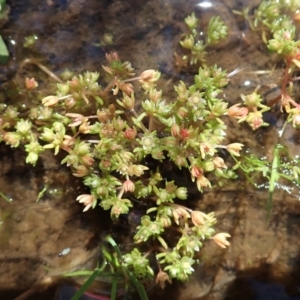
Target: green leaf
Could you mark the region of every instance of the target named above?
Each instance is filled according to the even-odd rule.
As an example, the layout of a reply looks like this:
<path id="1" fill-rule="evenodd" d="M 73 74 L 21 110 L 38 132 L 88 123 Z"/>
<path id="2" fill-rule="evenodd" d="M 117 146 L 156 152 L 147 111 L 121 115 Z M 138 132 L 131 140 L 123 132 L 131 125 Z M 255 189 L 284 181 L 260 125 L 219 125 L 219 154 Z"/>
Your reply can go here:
<path id="1" fill-rule="evenodd" d="M 113 278 L 111 292 L 111 298 L 109 299 L 114 300 L 115 300 L 117 295 L 117 288 L 118 282 L 118 278 Z"/>
<path id="2" fill-rule="evenodd" d="M 95 280 L 101 272 L 101 269 L 95 269 L 93 273 L 84 283 L 81 287 L 71 299 L 72 300 L 79 300 L 84 293 L 88 288 Z"/>
<path id="3" fill-rule="evenodd" d="M 9 53 L 5 43 L 4 42 L 1 36 L 0 37 L 0 63 L 3 64 L 7 64 L 9 57 Z"/>

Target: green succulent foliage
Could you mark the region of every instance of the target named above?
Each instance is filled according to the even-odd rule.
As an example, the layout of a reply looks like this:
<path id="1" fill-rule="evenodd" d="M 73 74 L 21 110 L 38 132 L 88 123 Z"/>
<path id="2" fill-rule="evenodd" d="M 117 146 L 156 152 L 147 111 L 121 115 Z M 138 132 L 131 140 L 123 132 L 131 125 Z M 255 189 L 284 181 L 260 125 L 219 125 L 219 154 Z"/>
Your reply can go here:
<path id="1" fill-rule="evenodd" d="M 154 277 L 154 269 L 158 268 L 166 277 L 186 281 L 194 270 L 195 258 L 206 240 L 213 238 L 216 220 L 212 213 L 195 215 L 195 211 L 185 206 L 189 197 L 186 185 L 190 178 L 200 192 L 225 183 L 229 179 L 237 178 L 239 168 L 250 182 L 257 183 L 253 173 L 258 172 L 268 179 L 272 190 L 281 177 L 299 185 L 299 159 L 285 160 L 288 156 L 285 150 L 279 147 L 274 150 L 274 159 L 272 163 L 252 155 L 243 155 L 241 143 L 226 144 L 227 126 L 224 120 L 230 113 L 238 118 L 238 122 L 246 121 L 255 128 L 258 120 L 261 127 L 266 125 L 261 118 L 268 109 L 257 91 L 247 96 L 242 95 L 243 110 L 238 106 L 229 112 L 228 103 L 222 99 L 223 90 L 229 82 L 228 73 L 216 65 L 208 67 L 205 63 L 207 47 L 212 47 L 226 38 L 228 29 L 220 17 L 214 17 L 210 20 L 203 39 L 197 16 L 193 13 L 184 20 L 189 30 L 179 42 L 185 54 L 183 60 L 188 65 L 201 65 L 194 74 L 194 81 L 188 84 L 181 81 L 174 86 L 174 96 L 171 100 L 156 86 L 161 74 L 154 70 L 148 70 L 134 78 L 134 70 L 129 62 L 123 62 L 116 53 L 107 54 L 107 66 L 102 66 L 109 80 L 107 87 L 100 85 L 99 78 L 104 82 L 99 72 L 89 72 L 74 76 L 57 85 L 55 95 L 46 95 L 41 104 L 31 108 L 26 119 L 14 106 L 0 105 L 1 121 L 1 140 L 12 147 L 24 146 L 27 155 L 26 162 L 35 165 L 40 155 L 47 149 L 64 155 L 61 162 L 71 169 L 74 176 L 81 179 L 87 192 L 76 199 L 85 206 L 85 210 L 99 206 L 109 211 L 114 222 L 123 214 L 128 214 L 137 206 L 142 212 L 140 222 L 134 230 L 133 239 L 136 245 L 132 251 L 123 255 L 119 264 L 123 264 L 128 276 L 132 273 L 139 279 Z M 291 15 L 299 5 L 297 1 L 263 1 L 249 20 L 251 26 L 262 31 L 269 49 L 285 57 L 290 57 L 294 67 L 300 66 L 298 58 L 299 41 L 295 41 L 296 31 Z M 299 107 L 295 106 L 287 120 L 295 127 L 300 126 L 297 118 L 300 114 Z M 132 85 L 130 81 L 138 81 L 139 87 Z M 169 174 L 175 170 L 173 179 L 169 179 Z M 230 154 L 224 156 L 224 150 Z M 255 111 L 248 110 L 254 107 Z"/>
<path id="2" fill-rule="evenodd" d="M 207 44 L 210 45 L 217 43 L 227 37 L 227 27 L 224 23 L 220 18 L 219 16 L 215 17 L 212 17 L 210 20 L 207 31 Z"/>
<path id="3" fill-rule="evenodd" d="M 208 25 L 206 32 L 206 40 L 203 40 L 202 35 L 201 29 L 199 27 L 199 21 L 194 12 L 192 14 L 185 18 L 185 22 L 189 30 L 189 32 L 185 34 L 180 42 L 181 46 L 188 51 L 188 55 L 182 57 L 183 61 L 186 61 L 187 65 L 192 65 L 205 64 L 207 54 L 206 49 L 208 46 L 212 46 L 217 44 L 223 40 L 227 38 L 227 27 L 224 23 L 219 16 L 211 18 Z"/>
<path id="4" fill-rule="evenodd" d="M 130 270 L 133 269 L 134 274 L 139 278 L 144 278 L 151 277 L 155 274 L 154 273 L 151 267 L 150 268 L 149 260 L 143 256 L 141 252 L 136 248 L 134 248 L 131 252 L 125 255 L 123 255 L 123 263 L 122 261 L 123 266 Z"/>

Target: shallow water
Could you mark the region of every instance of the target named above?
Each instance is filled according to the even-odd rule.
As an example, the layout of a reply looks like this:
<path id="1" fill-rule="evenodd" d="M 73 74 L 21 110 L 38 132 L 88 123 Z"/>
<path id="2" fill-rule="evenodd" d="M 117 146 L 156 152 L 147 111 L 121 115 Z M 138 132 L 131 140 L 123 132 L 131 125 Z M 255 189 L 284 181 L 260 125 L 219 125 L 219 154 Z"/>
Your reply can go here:
<path id="1" fill-rule="evenodd" d="M 129 1 L 68 0 L 60 1 L 16 1 L 11 1 L 11 14 L 9 23 L 1 30 L 11 52 L 11 59 L 8 65 L 0 69 L 0 81 L 6 82 L 12 78 L 19 84 L 23 84 L 24 76 L 40 78 L 39 87 L 41 93 L 50 83 L 54 88 L 55 82 L 31 64 L 18 72 L 19 65 L 26 58 L 38 59 L 58 75 L 66 68 L 78 73 L 85 70 L 101 72 L 105 51 L 117 50 L 121 59 L 130 61 L 136 69 L 137 74 L 146 69 L 159 69 L 162 73 L 161 87 L 168 99 L 173 99 L 172 85 L 181 79 L 191 83 L 194 75 L 192 71 L 176 67 L 173 58 L 174 51 L 179 51 L 178 42 L 185 29 L 183 19 L 194 10 L 200 19 L 204 28 L 211 16 L 221 14 L 229 27 L 229 37 L 219 48 L 209 50 L 208 64 L 214 64 L 217 59 L 219 65 L 230 72 L 238 68 L 245 69 L 231 78 L 223 96 L 232 104 L 238 102 L 240 94 L 252 92 L 258 85 L 276 84 L 283 70 L 279 64 L 273 72 L 263 76 L 253 72 L 259 70 L 271 70 L 277 60 L 260 46 L 260 38 L 250 30 L 244 21 L 232 15 L 232 8 L 241 9 L 248 4 L 244 1 L 185 1 L 181 0 Z M 265 204 L 268 198 L 266 185 L 263 180 L 258 190 L 241 180 L 214 193 L 209 192 L 196 199 L 194 205 L 205 212 L 215 211 L 219 221 L 216 230 L 229 232 L 232 236 L 230 249 L 223 251 L 208 241 L 200 255 L 201 263 L 189 282 L 182 284 L 177 283 L 163 291 L 154 288 L 149 291 L 150 299 L 251 299 L 255 300 L 262 299 L 261 289 L 273 290 L 284 299 L 299 299 L 299 282 L 300 272 L 299 247 L 300 215 L 299 192 L 296 188 L 288 194 L 288 188 L 279 187 L 274 196 L 271 220 L 267 221 Z M 2 145 L 0 150 L 2 159 L 0 170 L 0 189 L 12 202 L 0 201 L 0 219 L 2 223 L 0 230 L 0 299 L 12 299 L 47 275 L 46 266 L 57 272 L 70 271 L 83 266 L 87 266 L 87 262 L 101 242 L 101 238 L 108 229 L 108 215 L 98 210 L 81 214 L 82 207 L 74 202 L 82 187 L 58 164 L 59 158 L 45 155 L 36 169 L 23 164 L 24 153 L 10 149 Z M 234 124 L 235 130 L 229 133 L 228 140 L 232 141 L 238 139 L 258 155 L 271 157 L 274 145 L 279 141 L 278 131 L 283 121 L 275 116 L 273 126 L 254 133 L 246 126 Z M 288 127 L 281 140 L 295 156 L 299 151 L 299 134 Z M 36 34 L 38 38 L 34 47 L 24 50 L 21 46 L 25 36 Z M 1 98 L 8 103 L 18 103 L 26 108 L 21 96 L 8 96 L 1 90 Z M 47 185 L 47 192 L 37 204 L 38 193 Z M 57 256 L 64 248 L 70 248 L 70 253 L 61 257 Z M 31 299 L 46 299 L 44 295 L 38 294 Z M 53 299 L 55 291 L 51 291 L 48 299 Z M 250 1 L 253 7 L 260 1 Z M 212 3 L 212 7 L 205 7 L 204 3 Z M 244 289 L 250 292 L 246 295 L 242 293 Z"/>

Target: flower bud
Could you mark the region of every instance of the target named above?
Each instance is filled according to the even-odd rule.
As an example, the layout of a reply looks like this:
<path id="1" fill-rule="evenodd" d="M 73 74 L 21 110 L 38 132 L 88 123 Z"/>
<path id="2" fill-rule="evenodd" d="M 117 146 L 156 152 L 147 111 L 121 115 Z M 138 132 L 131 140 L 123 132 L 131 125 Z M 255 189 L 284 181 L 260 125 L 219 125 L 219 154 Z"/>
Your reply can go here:
<path id="1" fill-rule="evenodd" d="M 77 77 L 73 77 L 75 78 L 72 78 L 72 80 L 68 82 L 70 89 L 74 90 L 75 91 L 79 90 L 80 88 L 80 82 L 78 78 Z"/>
<path id="2" fill-rule="evenodd" d="M 33 78 L 29 79 L 30 78 L 26 78 L 25 81 L 25 86 L 27 90 L 32 90 L 36 88 L 38 86 L 38 82 Z"/>
<path id="3" fill-rule="evenodd" d="M 144 170 L 148 170 L 149 168 L 145 166 L 141 165 L 131 165 L 128 169 L 128 175 L 131 176 L 135 176 L 139 177 L 144 174 Z"/>
<path id="4" fill-rule="evenodd" d="M 85 134 L 86 134 L 90 133 L 91 127 L 89 122 L 86 122 L 82 123 L 79 127 L 79 132 Z"/>
<path id="5" fill-rule="evenodd" d="M 190 218 L 190 214 L 188 213 L 186 209 L 180 206 L 175 207 L 172 211 L 173 217 L 176 224 L 179 225 L 179 220 L 183 218 L 184 220 L 188 220 L 186 219 Z"/>
<path id="6" fill-rule="evenodd" d="M 194 45 L 194 39 L 193 35 L 189 35 L 188 37 L 187 35 L 183 41 L 180 41 L 180 45 L 184 48 L 187 49 L 191 49 Z"/>
<path id="7" fill-rule="evenodd" d="M 216 244 L 222 248 L 227 248 L 225 247 L 230 245 L 230 243 L 225 239 L 232 236 L 229 235 L 231 234 L 225 233 L 219 233 L 217 234 L 212 238 Z"/>
<path id="8" fill-rule="evenodd" d="M 204 190 L 202 189 L 206 187 L 211 187 L 211 183 L 210 182 L 205 176 L 201 175 L 197 177 L 197 182 L 196 180 L 198 190 L 200 191 Z"/>
<path id="9" fill-rule="evenodd" d="M 73 97 L 68 97 L 70 98 L 65 99 L 65 104 L 69 109 L 75 107 L 77 103 Z"/>
<path id="10" fill-rule="evenodd" d="M 129 179 L 127 180 L 123 183 L 123 188 L 124 192 L 134 192 L 135 188 L 135 184 L 130 180 Z"/>
<path id="11" fill-rule="evenodd" d="M 166 272 L 161 271 L 157 274 L 156 279 L 156 284 L 159 284 L 162 289 L 164 289 L 166 281 L 167 281 L 171 284 L 172 283 L 171 280 Z"/>
<path id="12" fill-rule="evenodd" d="M 246 96 L 242 94 L 241 97 L 244 102 L 244 103 L 248 108 L 253 107 L 257 107 L 261 104 L 262 100 L 261 96 L 255 92 L 252 93 Z"/>
<path id="13" fill-rule="evenodd" d="M 181 128 L 179 135 L 180 133 L 181 138 L 185 140 L 186 139 L 189 137 L 189 130 L 185 128 L 183 128 L 182 130 Z"/>
<path id="14" fill-rule="evenodd" d="M 29 152 L 29 153 L 26 158 L 26 163 L 32 164 L 34 167 L 38 159 L 38 154 L 34 152 Z"/>
<path id="15" fill-rule="evenodd" d="M 183 187 L 181 187 L 177 189 L 175 193 L 176 193 L 176 197 L 180 199 L 181 200 L 186 200 L 187 198 L 187 188 Z"/>
<path id="16" fill-rule="evenodd" d="M 239 103 L 232 106 L 228 109 L 227 114 L 228 116 L 234 118 L 239 119 L 244 117 L 247 116 L 248 112 L 248 108 L 246 107 L 238 107 L 242 104 Z"/>
<path id="17" fill-rule="evenodd" d="M 131 110 L 133 109 L 135 104 L 135 100 L 134 93 L 131 93 L 131 94 L 130 98 L 129 96 L 124 94 L 123 97 L 122 101 L 117 101 L 122 107 L 126 109 Z"/>
<path id="18" fill-rule="evenodd" d="M 231 143 L 233 144 L 228 144 L 226 147 L 227 150 L 231 155 L 236 156 L 240 156 L 239 150 L 240 151 L 244 145 L 240 143 Z"/>
<path id="19" fill-rule="evenodd" d="M 65 128 L 63 124 L 60 122 L 54 122 L 52 127 L 55 132 L 57 132 L 61 133 L 65 132 Z"/>
<path id="20" fill-rule="evenodd" d="M 137 131 L 135 127 L 131 128 L 129 128 L 125 130 L 124 134 L 125 138 L 126 138 L 130 140 L 134 140 L 137 134 Z"/>
<path id="21" fill-rule="evenodd" d="M 74 153 L 75 153 L 80 156 L 83 156 L 89 153 L 90 151 L 90 146 L 89 144 L 84 142 L 81 142 L 77 144 L 74 149 Z"/>
<path id="22" fill-rule="evenodd" d="M 190 14 L 192 15 L 186 17 L 185 20 L 186 25 L 190 28 L 192 29 L 196 28 L 198 24 L 198 20 L 195 15 L 195 13 Z"/>
<path id="23" fill-rule="evenodd" d="M 188 114 L 188 112 L 187 108 L 183 107 L 180 107 L 177 112 L 177 114 L 178 118 L 182 120 L 186 118 Z"/>
<path id="24" fill-rule="evenodd" d="M 123 93 L 124 91 L 124 93 L 129 96 L 133 93 L 134 89 L 133 90 L 133 85 L 129 83 L 123 83 L 119 85 L 120 91 L 121 89 Z"/>
<path id="25" fill-rule="evenodd" d="M 272 39 L 268 41 L 268 46 L 267 46 L 269 50 L 276 52 L 280 53 L 278 52 L 282 51 L 283 46 L 282 43 L 275 39 Z"/>
<path id="26" fill-rule="evenodd" d="M 153 83 L 157 81 L 160 77 L 160 75 L 161 75 L 159 71 L 156 71 L 152 69 L 151 69 L 143 72 L 140 76 L 139 82 L 140 81 L 142 83 L 146 82 L 149 83 Z"/>
<path id="27" fill-rule="evenodd" d="M 32 123 L 30 121 L 21 119 L 21 120 L 17 122 L 16 127 L 16 131 L 22 135 L 26 135 L 31 131 Z"/>
<path id="28" fill-rule="evenodd" d="M 79 203 L 83 203 L 85 206 L 84 210 L 82 211 L 84 212 L 86 211 L 94 205 L 96 200 L 95 196 L 88 194 L 83 194 L 79 196 L 78 196 L 76 200 L 77 201 L 79 201 Z"/>
<path id="29" fill-rule="evenodd" d="M 216 168 L 220 169 L 222 168 L 226 169 L 227 168 L 226 164 L 225 164 L 223 159 L 220 157 L 216 157 L 213 159 L 213 163 L 215 167 Z"/>
<path id="30" fill-rule="evenodd" d="M 18 147 L 21 140 L 21 135 L 19 133 L 13 132 L 5 132 L 3 135 L 3 140 L 4 142 L 12 147 Z"/>
<path id="31" fill-rule="evenodd" d="M 204 161 L 203 168 L 205 172 L 210 172 L 214 170 L 214 163 L 211 161 L 206 161 L 205 163 Z"/>
<path id="32" fill-rule="evenodd" d="M 194 182 L 194 178 L 196 178 L 203 174 L 203 170 L 196 166 L 194 166 L 192 167 L 190 172 L 191 172 L 192 179 Z"/>
<path id="33" fill-rule="evenodd" d="M 82 165 L 79 165 L 74 167 L 76 171 L 72 173 L 74 175 L 72 176 L 79 177 L 83 177 L 89 174 L 90 172 L 90 171 L 86 166 Z"/>
<path id="34" fill-rule="evenodd" d="M 48 142 L 52 142 L 54 140 L 55 136 L 55 135 L 52 130 L 46 127 L 44 127 L 44 131 L 41 135 L 41 139 Z"/>
<path id="35" fill-rule="evenodd" d="M 59 99 L 57 96 L 48 96 L 42 99 L 42 103 L 43 105 L 49 107 L 47 106 L 52 106 L 58 103 Z"/>
<path id="36" fill-rule="evenodd" d="M 187 167 L 188 163 L 187 165 L 187 161 L 186 158 L 181 156 L 177 156 L 174 161 L 176 165 L 177 165 L 180 170 L 181 168 L 182 167 Z"/>
<path id="37" fill-rule="evenodd" d="M 178 124 L 174 123 L 171 127 L 171 133 L 173 137 L 177 137 L 180 133 L 180 126 Z"/>
<path id="38" fill-rule="evenodd" d="M 205 217 L 204 219 L 205 214 L 199 211 L 192 211 L 191 214 L 191 219 L 193 224 L 197 227 L 201 226 L 205 224 Z"/>
<path id="39" fill-rule="evenodd" d="M 253 130 L 255 130 L 264 125 L 265 125 L 262 114 L 260 111 L 255 111 L 257 112 L 253 112 L 249 113 L 249 114 L 246 120 L 249 125 L 250 125 Z"/>
<path id="40" fill-rule="evenodd" d="M 162 96 L 162 91 L 160 91 L 162 90 L 158 91 L 155 89 L 151 88 L 149 91 L 149 97 L 150 101 L 155 102 L 153 103 L 157 103 L 160 100 Z"/>
<path id="41" fill-rule="evenodd" d="M 93 165 L 94 161 L 93 156 L 92 158 L 91 154 L 86 154 L 80 158 L 82 164 L 87 167 L 91 167 Z"/>

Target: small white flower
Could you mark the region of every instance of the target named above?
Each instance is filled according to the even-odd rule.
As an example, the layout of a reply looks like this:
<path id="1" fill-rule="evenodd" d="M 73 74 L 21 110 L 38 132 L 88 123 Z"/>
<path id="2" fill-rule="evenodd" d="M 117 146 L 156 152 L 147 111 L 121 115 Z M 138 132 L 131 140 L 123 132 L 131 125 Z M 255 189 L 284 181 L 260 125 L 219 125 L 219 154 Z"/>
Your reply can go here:
<path id="1" fill-rule="evenodd" d="M 94 202 L 96 201 L 95 196 L 88 194 L 83 194 L 79 196 L 78 196 L 76 200 L 80 202 L 78 203 L 82 203 L 86 206 L 85 207 L 83 211 L 84 212 L 86 211 L 93 206 Z"/>
<path id="2" fill-rule="evenodd" d="M 217 234 L 213 237 L 212 238 L 216 244 L 222 248 L 227 248 L 225 247 L 230 245 L 230 243 L 225 239 L 231 237 L 230 234 L 226 233 L 219 233 Z"/>

